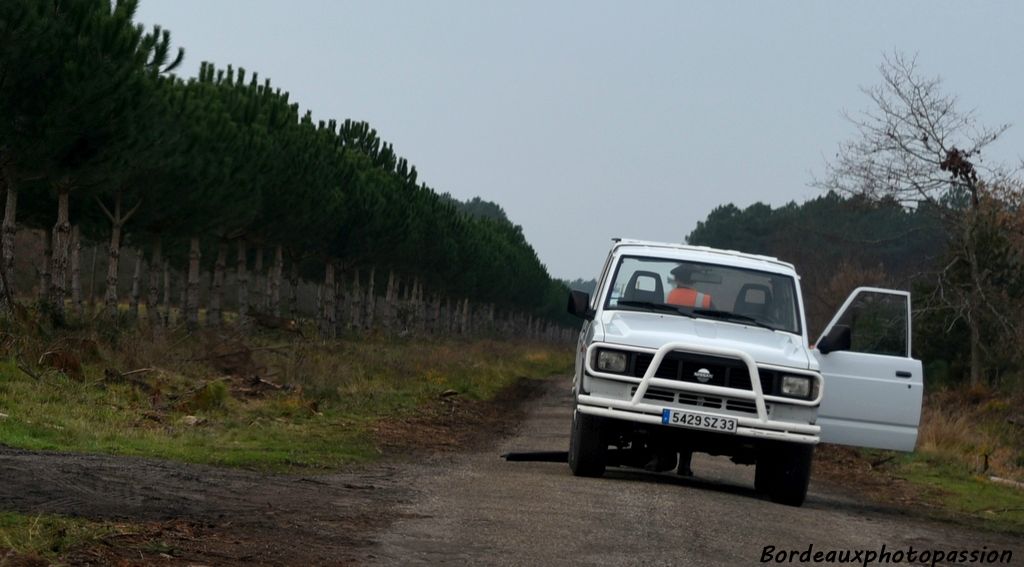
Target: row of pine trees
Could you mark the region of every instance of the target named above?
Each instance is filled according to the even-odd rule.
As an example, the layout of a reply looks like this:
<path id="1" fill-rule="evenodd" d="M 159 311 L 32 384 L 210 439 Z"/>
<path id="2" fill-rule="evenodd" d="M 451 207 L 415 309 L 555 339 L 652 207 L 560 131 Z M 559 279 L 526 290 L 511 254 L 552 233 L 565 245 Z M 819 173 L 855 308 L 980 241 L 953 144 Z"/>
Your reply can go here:
<path id="1" fill-rule="evenodd" d="M 414 168 L 363 121 L 316 121 L 289 99 L 288 93 L 241 69 L 203 63 L 197 77 L 185 80 L 171 73 L 182 62 L 183 50 L 172 47 L 168 31 L 134 23 L 137 0 L 6 0 L 0 4 L 0 187 L 5 197 L 2 256 L 4 299 L 17 297 L 14 274 L 17 230 L 42 229 L 46 241 L 41 294 L 58 320 L 81 305 L 77 271 L 81 242 L 107 242 L 106 316 L 119 318 L 119 258 L 126 243 L 143 254 L 132 285 L 133 304 L 146 301 L 151 325 L 169 320 L 171 279 L 177 273 L 185 282 L 178 308 L 187 326 L 223 323 L 227 273 L 232 274 L 232 304 L 244 329 L 258 316 L 280 316 L 282 280 L 297 290 L 299 280 L 318 282 L 316 316 L 325 337 L 372 320 L 399 321 L 367 310 L 379 297 L 395 312 L 412 313 L 404 324 L 413 328 L 444 327 L 469 329 L 471 319 L 478 327 L 524 329 L 555 336 L 562 317 L 565 287 L 550 277 L 517 225 L 461 213 L 452 201 L 419 182 Z M 199 286 L 204 272 L 211 284 L 202 294 Z M 139 283 L 143 261 L 148 281 Z"/>

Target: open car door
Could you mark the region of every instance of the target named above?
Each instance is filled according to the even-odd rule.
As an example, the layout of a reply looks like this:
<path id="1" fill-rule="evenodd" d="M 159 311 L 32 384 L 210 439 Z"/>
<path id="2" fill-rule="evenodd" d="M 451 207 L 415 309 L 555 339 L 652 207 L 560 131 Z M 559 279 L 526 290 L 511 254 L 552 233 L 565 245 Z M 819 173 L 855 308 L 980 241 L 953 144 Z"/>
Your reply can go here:
<path id="1" fill-rule="evenodd" d="M 853 292 L 826 328 L 814 351 L 824 380 L 824 394 L 819 412 L 822 442 L 872 448 L 913 451 L 916 442 L 921 413 L 923 390 L 923 371 L 921 361 L 911 358 L 911 333 L 910 296 L 909 292 L 867 287 L 860 287 Z"/>

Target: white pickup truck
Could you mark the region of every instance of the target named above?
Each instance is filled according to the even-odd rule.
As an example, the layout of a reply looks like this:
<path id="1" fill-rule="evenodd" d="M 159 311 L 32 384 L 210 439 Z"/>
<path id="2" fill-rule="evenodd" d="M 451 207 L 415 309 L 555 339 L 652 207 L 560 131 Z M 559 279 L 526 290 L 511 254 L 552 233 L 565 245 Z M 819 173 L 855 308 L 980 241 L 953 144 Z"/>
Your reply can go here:
<path id="1" fill-rule="evenodd" d="M 650 470 L 689 472 L 689 458 L 693 451 L 729 456 L 738 464 L 755 464 L 755 489 L 779 503 L 800 506 L 806 498 L 814 446 L 820 442 L 912 452 L 916 442 L 923 392 L 922 362 L 911 358 L 910 294 L 904 291 L 862 287 L 852 292 L 815 345 L 810 347 L 799 278 L 793 265 L 769 257 L 688 245 L 616 239 L 602 270 L 593 299 L 581 291 L 571 291 L 568 310 L 585 320 L 579 339 L 573 386 L 574 405 L 569 455 L 570 470 L 578 476 L 601 476 L 609 465 L 645 467 Z"/>

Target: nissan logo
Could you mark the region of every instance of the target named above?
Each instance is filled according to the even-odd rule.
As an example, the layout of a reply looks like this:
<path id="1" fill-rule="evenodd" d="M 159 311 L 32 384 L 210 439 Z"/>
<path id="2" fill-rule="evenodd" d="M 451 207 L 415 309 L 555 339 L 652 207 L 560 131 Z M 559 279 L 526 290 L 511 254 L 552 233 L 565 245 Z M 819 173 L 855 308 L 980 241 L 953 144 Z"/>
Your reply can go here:
<path id="1" fill-rule="evenodd" d="M 711 380 L 714 376 L 709 370 L 705 368 L 701 368 L 692 374 L 701 382 L 705 383 Z"/>

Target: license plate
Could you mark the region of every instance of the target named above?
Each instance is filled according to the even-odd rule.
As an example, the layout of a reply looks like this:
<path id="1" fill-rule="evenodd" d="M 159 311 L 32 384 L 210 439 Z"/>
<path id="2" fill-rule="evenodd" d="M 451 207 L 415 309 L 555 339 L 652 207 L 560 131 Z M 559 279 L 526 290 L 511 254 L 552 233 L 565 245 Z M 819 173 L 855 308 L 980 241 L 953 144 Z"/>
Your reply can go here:
<path id="1" fill-rule="evenodd" d="M 664 409 L 662 415 L 662 424 L 721 432 L 734 433 L 737 428 L 737 420 L 732 418 L 705 414 L 679 410 Z"/>

